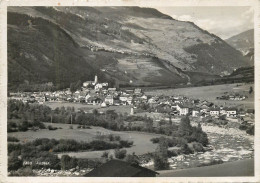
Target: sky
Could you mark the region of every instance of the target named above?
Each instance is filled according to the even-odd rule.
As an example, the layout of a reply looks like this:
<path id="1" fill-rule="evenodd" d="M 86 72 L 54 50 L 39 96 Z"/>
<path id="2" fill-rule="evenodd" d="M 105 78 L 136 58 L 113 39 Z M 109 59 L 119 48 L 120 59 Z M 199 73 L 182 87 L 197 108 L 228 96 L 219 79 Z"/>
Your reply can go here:
<path id="1" fill-rule="evenodd" d="M 201 6 L 201 7 L 195 6 L 197 7 L 156 7 L 156 9 L 163 13 L 168 15 L 175 19 L 183 21 L 189 21 L 193 22 L 198 26 L 203 29 L 207 30 L 207 31 L 216 35 L 223 39 L 226 39 L 245 31 L 254 28 L 253 17 L 254 14 L 253 7 L 243 6 L 236 6 L 232 7 L 230 6 L 220 7 L 221 6 L 215 7 L 205 7 Z"/>

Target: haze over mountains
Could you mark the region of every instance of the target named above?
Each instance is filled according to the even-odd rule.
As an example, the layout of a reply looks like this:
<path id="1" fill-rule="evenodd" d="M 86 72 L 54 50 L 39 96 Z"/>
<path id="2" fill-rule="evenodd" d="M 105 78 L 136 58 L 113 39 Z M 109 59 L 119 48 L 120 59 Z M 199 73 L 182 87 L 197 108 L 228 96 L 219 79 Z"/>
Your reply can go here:
<path id="1" fill-rule="evenodd" d="M 212 78 L 230 73 L 236 68 L 249 66 L 247 59 L 237 50 L 218 37 L 200 28 L 193 23 L 174 20 L 169 16 L 151 8 L 127 7 L 8 7 L 8 80 L 9 88 L 14 89 L 18 88 L 21 83 L 39 83 L 52 82 L 61 88 L 68 87 L 72 82 L 92 80 L 96 73 L 101 80 L 114 81 L 119 84 L 128 85 L 169 85 L 193 83 L 206 78 Z"/>

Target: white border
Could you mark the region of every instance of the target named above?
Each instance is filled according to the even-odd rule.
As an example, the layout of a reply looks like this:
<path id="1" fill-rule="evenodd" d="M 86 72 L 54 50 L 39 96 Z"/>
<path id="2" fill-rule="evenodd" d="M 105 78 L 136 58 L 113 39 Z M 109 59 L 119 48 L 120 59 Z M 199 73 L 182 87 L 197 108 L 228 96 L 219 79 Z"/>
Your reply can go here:
<path id="1" fill-rule="evenodd" d="M 260 49 L 259 40 L 260 17 L 259 13 L 260 7 L 260 0 L 59 0 L 0 0 L 0 123 L 0 141 L 1 146 L 0 151 L 0 182 L 76 182 L 150 182 L 148 183 L 157 182 L 260 182 L 260 157 L 259 159 L 260 151 L 260 126 L 259 122 L 260 116 L 260 110 L 259 106 L 260 100 L 260 94 L 259 90 L 260 84 L 260 72 L 256 72 L 260 69 L 259 54 Z M 7 98 L 7 25 L 7 6 L 59 6 L 132 6 L 151 7 L 180 6 L 250 6 L 254 7 L 255 52 L 255 116 L 256 120 L 255 128 L 256 132 L 255 137 L 255 177 L 167 177 L 145 178 L 96 178 L 74 177 L 7 177 Z"/>

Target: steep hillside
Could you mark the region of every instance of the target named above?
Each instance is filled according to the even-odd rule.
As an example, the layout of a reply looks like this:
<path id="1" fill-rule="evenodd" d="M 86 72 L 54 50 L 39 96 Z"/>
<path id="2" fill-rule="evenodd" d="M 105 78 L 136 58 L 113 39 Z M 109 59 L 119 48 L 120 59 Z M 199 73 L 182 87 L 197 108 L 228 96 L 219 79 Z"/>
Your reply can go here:
<path id="1" fill-rule="evenodd" d="M 8 64 L 9 88 L 15 88 L 24 83 L 41 83 L 51 81 L 55 84 L 59 84 L 66 88 L 71 82 L 90 80 L 96 72 L 104 80 L 114 80 L 118 84 L 129 85 L 173 85 L 199 81 L 200 77 L 190 78 L 195 75 L 218 75 L 230 73 L 237 67 L 248 66 L 242 54 L 217 37 L 201 29 L 191 22 L 178 21 L 151 8 L 128 7 L 8 7 Z"/>
<path id="2" fill-rule="evenodd" d="M 252 29 L 247 31 L 246 31 L 239 34 L 231 37 L 232 38 L 227 39 L 226 42 L 236 49 L 242 52 L 242 54 L 253 62 L 254 60 L 254 29 Z"/>

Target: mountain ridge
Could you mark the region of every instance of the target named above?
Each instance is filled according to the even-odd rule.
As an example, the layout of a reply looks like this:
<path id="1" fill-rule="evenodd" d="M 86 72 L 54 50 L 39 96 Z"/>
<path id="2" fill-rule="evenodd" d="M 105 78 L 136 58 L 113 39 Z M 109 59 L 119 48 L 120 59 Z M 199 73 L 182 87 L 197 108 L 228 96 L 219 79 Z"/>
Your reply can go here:
<path id="1" fill-rule="evenodd" d="M 50 81 L 56 84 L 62 81 L 56 78 L 66 77 L 66 73 L 73 73 L 68 67 L 64 68 L 61 59 L 64 59 L 65 65 L 74 63 L 76 59 L 81 67 L 79 68 L 74 64 L 72 68 L 76 69 L 76 76 L 69 74 L 67 81 L 62 82 L 64 87 L 68 87 L 70 83 L 80 80 L 89 80 L 94 74 L 98 74 L 102 80 L 106 80 L 113 81 L 119 84 L 144 85 L 173 85 L 182 83 L 186 84 L 190 82 L 190 77 L 189 73 L 196 72 L 208 75 L 225 75 L 224 71 L 227 73 L 232 73 L 233 69 L 247 65 L 244 61 L 244 57 L 237 51 L 218 37 L 200 28 L 191 22 L 184 22 L 178 21 L 152 8 L 127 7 L 26 7 L 22 9 L 18 7 L 8 7 L 8 49 L 13 51 L 8 53 L 8 62 L 13 63 L 13 66 L 8 67 L 11 88 L 15 88 L 14 83 L 18 85 L 27 81 L 34 83 L 45 81 Z M 24 63 L 26 59 L 28 63 L 47 62 L 48 58 L 50 63 L 55 63 L 47 67 L 44 63 L 45 71 L 49 67 L 52 72 L 56 73 L 56 76 L 45 77 L 48 74 L 43 74 L 42 69 L 34 66 L 35 72 L 31 67 L 29 73 L 35 73 L 39 74 L 38 80 L 34 78 L 34 74 L 17 78 L 12 70 Z M 37 49 L 29 54 L 36 56 L 36 62 L 31 57 L 25 58 L 14 58 L 15 52 L 13 48 L 15 44 L 19 46 L 24 54 L 30 51 L 30 47 Z M 30 37 L 30 33 L 39 38 L 48 37 L 46 42 L 42 39 L 47 48 L 52 46 L 53 50 L 44 48 L 39 44 L 33 46 L 33 41 Z M 44 20 L 48 22 L 48 26 L 53 27 L 52 23 L 57 26 L 56 33 L 40 24 Z M 65 40 L 70 45 L 67 49 L 62 40 L 58 35 L 69 36 Z M 56 52 L 60 53 L 60 58 L 53 58 Z M 65 70 L 60 73 L 59 69 L 60 67 Z M 14 20 L 20 16 L 19 22 Z M 30 27 L 35 29 L 34 32 L 30 30 Z M 68 51 L 72 49 L 73 55 Z M 56 44 L 56 50 L 52 45 Z M 67 57 L 71 57 L 70 61 Z M 83 73 L 85 68 L 86 73 Z"/>

